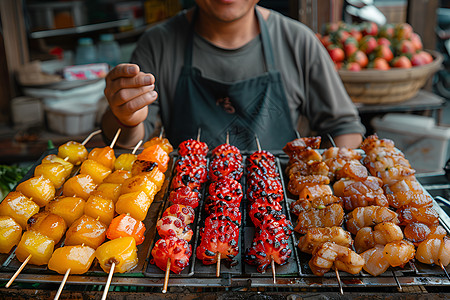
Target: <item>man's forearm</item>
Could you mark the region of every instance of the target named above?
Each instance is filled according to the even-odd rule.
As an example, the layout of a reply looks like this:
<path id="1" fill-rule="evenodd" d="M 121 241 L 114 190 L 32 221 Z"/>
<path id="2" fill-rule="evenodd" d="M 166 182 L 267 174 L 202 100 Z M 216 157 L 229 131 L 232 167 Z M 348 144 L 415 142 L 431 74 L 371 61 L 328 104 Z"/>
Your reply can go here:
<path id="1" fill-rule="evenodd" d="M 108 140 L 112 141 L 118 130 L 120 127 L 121 132 L 117 141 L 116 144 L 117 147 L 126 148 L 133 148 L 139 141 L 143 139 L 145 135 L 145 131 L 143 123 L 141 123 L 134 127 L 129 127 L 121 125 L 111 111 L 108 108 L 102 118 L 102 127 L 103 133 Z"/>
<path id="2" fill-rule="evenodd" d="M 353 149 L 359 148 L 361 144 L 362 140 L 362 135 L 358 133 L 353 133 L 349 134 L 345 134 L 334 137 L 334 141 L 337 147 L 345 147 Z"/>

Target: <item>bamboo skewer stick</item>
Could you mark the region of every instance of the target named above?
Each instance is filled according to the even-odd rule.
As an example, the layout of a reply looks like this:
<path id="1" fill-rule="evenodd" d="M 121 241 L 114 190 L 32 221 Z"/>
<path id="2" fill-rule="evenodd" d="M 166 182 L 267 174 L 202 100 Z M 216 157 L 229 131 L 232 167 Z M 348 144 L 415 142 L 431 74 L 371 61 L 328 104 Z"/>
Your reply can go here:
<path id="1" fill-rule="evenodd" d="M 340 278 L 339 272 L 337 267 L 336 266 L 334 267 L 336 276 L 338 283 L 341 296 L 342 295 L 344 294 L 343 289 L 342 282 Z"/>
<path id="2" fill-rule="evenodd" d="M 112 279 L 115 267 L 115 263 L 113 262 L 111 266 L 107 280 L 103 294 L 101 300 L 105 300 L 107 296 Z"/>
<path id="3" fill-rule="evenodd" d="M 402 290 L 403 290 L 401 285 L 400 282 L 399 282 L 397 277 L 393 269 L 391 269 L 392 275 L 393 273 L 394 280 L 395 280 L 399 291 L 402 292 Z"/>
<path id="4" fill-rule="evenodd" d="M 255 138 L 257 146 L 258 151 L 261 151 L 261 147 L 259 139 L 257 135 L 255 133 Z"/>
<path id="5" fill-rule="evenodd" d="M 5 286 L 7 288 L 9 288 L 14 281 L 24 268 L 28 262 L 32 257 L 31 253 L 23 262 L 16 272 L 15 272 L 11 278 Z"/>
<path id="6" fill-rule="evenodd" d="M 332 136 L 328 133 L 327 132 L 327 136 L 333 147 L 337 147 L 336 146 L 335 142 Z"/>
<path id="7" fill-rule="evenodd" d="M 164 126 L 162 126 L 161 129 L 159 136 L 159 138 L 162 138 L 164 133 Z"/>
<path id="8" fill-rule="evenodd" d="M 98 130 L 96 131 L 95 131 L 88 135 L 85 139 L 85 140 L 81 143 L 84 147 L 90 139 L 94 136 L 102 132 L 102 130 Z"/>
<path id="9" fill-rule="evenodd" d="M 60 296 L 66 282 L 70 273 L 71 269 L 72 268 L 68 268 L 59 287 L 59 288 L 54 298 L 54 300 L 58 300 Z"/>
<path id="10" fill-rule="evenodd" d="M 221 255 L 218 251 L 216 254 L 217 258 L 216 271 L 216 277 L 220 277 L 221 260 Z"/>
<path id="11" fill-rule="evenodd" d="M 198 128 L 197 141 L 200 141 L 201 132 L 201 128 Z"/>
<path id="12" fill-rule="evenodd" d="M 113 148 L 121 132 L 121 128 L 119 128 L 116 133 L 116 135 L 115 135 L 113 140 L 110 145 L 110 148 Z"/>
<path id="13" fill-rule="evenodd" d="M 226 144 L 229 144 L 229 133 L 227 130 L 226 139 Z"/>
<path id="14" fill-rule="evenodd" d="M 276 284 L 276 275 L 275 262 L 272 256 L 272 255 L 270 256 L 271 262 L 271 267 L 272 271 L 273 283 Z"/>
<path id="15" fill-rule="evenodd" d="M 72 268 L 68 268 L 65 274 L 58 290 L 55 296 L 54 300 L 58 300 L 63 289 L 70 273 L 71 269 Z M 82 243 L 81 246 L 83 246 L 86 244 Z M 98 221 L 98 218 L 97 219 Z"/>
<path id="16" fill-rule="evenodd" d="M 165 274 L 164 283 L 162 291 L 162 293 L 166 293 L 167 292 L 168 284 L 170 273 L 171 261 L 170 256 L 167 261 L 166 269 Z"/>
<path id="17" fill-rule="evenodd" d="M 448 280 L 450 281 L 450 277 L 447 271 L 440 260 L 439 259 L 439 264 L 441 268 L 444 272 Z"/>
<path id="18" fill-rule="evenodd" d="M 143 141 L 144 140 L 140 140 L 134 148 L 132 152 L 131 153 L 131 154 L 135 154 L 138 149 L 142 143 Z"/>

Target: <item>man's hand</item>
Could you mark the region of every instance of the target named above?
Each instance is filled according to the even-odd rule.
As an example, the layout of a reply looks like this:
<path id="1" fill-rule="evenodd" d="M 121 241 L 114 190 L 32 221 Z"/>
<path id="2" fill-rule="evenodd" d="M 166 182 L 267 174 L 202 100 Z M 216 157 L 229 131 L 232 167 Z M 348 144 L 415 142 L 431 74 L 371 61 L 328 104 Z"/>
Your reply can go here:
<path id="1" fill-rule="evenodd" d="M 155 78 L 152 74 L 140 72 L 139 66 L 134 64 L 119 64 L 109 72 L 106 78 L 106 86 L 104 92 L 109 104 L 111 111 L 120 123 L 126 126 L 136 126 L 146 119 L 148 112 L 148 105 L 152 103 L 156 100 L 158 95 L 154 89 Z"/>

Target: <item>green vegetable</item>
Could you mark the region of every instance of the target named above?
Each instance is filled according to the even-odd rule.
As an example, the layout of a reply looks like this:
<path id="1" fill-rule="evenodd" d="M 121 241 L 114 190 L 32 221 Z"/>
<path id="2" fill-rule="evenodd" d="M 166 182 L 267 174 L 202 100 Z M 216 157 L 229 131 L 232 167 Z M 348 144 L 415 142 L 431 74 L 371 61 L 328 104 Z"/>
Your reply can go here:
<path id="1" fill-rule="evenodd" d="M 47 149 L 52 150 L 50 149 L 55 149 L 54 142 L 53 144 L 52 140 L 48 140 L 47 143 Z"/>
<path id="2" fill-rule="evenodd" d="M 5 165 L 0 165 L 0 199 L 3 199 L 17 184 L 21 179 L 25 176 L 29 169 L 29 167 L 23 167 L 12 165 L 11 166 Z"/>

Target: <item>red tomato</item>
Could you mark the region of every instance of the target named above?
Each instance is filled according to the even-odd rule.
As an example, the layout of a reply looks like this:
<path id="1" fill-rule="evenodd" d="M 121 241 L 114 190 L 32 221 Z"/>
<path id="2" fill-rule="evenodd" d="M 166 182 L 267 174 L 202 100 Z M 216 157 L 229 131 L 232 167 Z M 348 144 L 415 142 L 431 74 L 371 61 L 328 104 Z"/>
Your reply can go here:
<path id="1" fill-rule="evenodd" d="M 411 40 L 412 44 L 413 44 L 416 51 L 422 50 L 423 48 L 422 40 L 421 40 L 420 36 L 416 33 L 412 33 Z"/>
<path id="2" fill-rule="evenodd" d="M 364 53 L 369 54 L 373 52 L 377 46 L 377 42 L 375 38 L 373 36 L 367 35 L 363 37 L 360 42 L 360 51 L 361 49 Z"/>
<path id="3" fill-rule="evenodd" d="M 351 28 L 349 32 L 352 37 L 356 39 L 355 40 L 359 42 L 362 38 L 363 36 L 361 32 L 358 28 L 354 27 L 352 28 Z"/>
<path id="4" fill-rule="evenodd" d="M 391 47 L 391 41 L 387 38 L 383 37 L 379 37 L 377 41 L 378 45 L 384 45 L 389 47 L 390 45 Z"/>
<path id="5" fill-rule="evenodd" d="M 413 66 L 418 66 L 425 65 L 427 63 L 424 56 L 423 56 L 419 53 L 415 53 L 411 58 L 412 67 Z"/>
<path id="6" fill-rule="evenodd" d="M 425 51 L 419 51 L 419 54 L 425 59 L 425 63 L 427 64 L 432 62 L 433 60 L 433 58 L 431 54 Z"/>
<path id="7" fill-rule="evenodd" d="M 402 55 L 402 56 L 395 57 L 391 62 L 391 65 L 396 68 L 411 68 L 412 66 L 411 62 L 406 56 Z"/>
<path id="8" fill-rule="evenodd" d="M 376 36 L 378 33 L 378 26 L 376 23 L 372 22 L 366 22 L 368 23 L 364 23 L 363 26 L 362 31 L 363 35 L 367 35 Z"/>
<path id="9" fill-rule="evenodd" d="M 411 54 L 411 55 L 415 53 L 416 51 L 414 44 L 409 40 L 402 40 L 399 45 L 399 51 L 403 54 Z"/>
<path id="10" fill-rule="evenodd" d="M 389 47 L 385 45 L 380 45 L 375 49 L 376 57 L 382 58 L 389 62 L 393 59 L 394 56 L 390 48 L 391 47 Z"/>
<path id="11" fill-rule="evenodd" d="M 389 24 L 385 24 L 379 28 L 379 31 L 378 35 L 379 37 L 383 37 L 389 39 L 393 38 L 395 33 L 394 26 L 395 25 Z"/>
<path id="12" fill-rule="evenodd" d="M 344 60 L 345 56 L 344 50 L 336 46 L 332 45 L 331 44 L 328 48 L 328 52 L 331 58 L 334 62 L 341 62 Z"/>
<path id="13" fill-rule="evenodd" d="M 386 60 L 386 59 L 380 57 L 376 57 L 373 63 L 373 68 L 379 70 L 389 70 L 390 68 L 389 64 Z"/>
<path id="14" fill-rule="evenodd" d="M 352 71 L 359 71 L 361 70 L 361 66 L 356 62 L 351 62 L 349 63 L 345 66 L 346 71 L 347 70 Z"/>
<path id="15" fill-rule="evenodd" d="M 395 36 L 398 40 L 409 39 L 411 38 L 413 31 L 413 30 L 412 26 L 406 23 L 400 23 L 395 26 Z"/>
<path id="16" fill-rule="evenodd" d="M 353 58 L 356 63 L 362 68 L 366 67 L 368 64 L 368 58 L 366 54 L 363 51 L 359 50 L 357 50 Z"/>
<path id="17" fill-rule="evenodd" d="M 351 37 L 350 39 L 349 37 L 344 45 L 344 50 L 346 57 L 349 57 L 353 55 L 358 49 L 357 45 L 357 41 L 353 38 Z"/>

